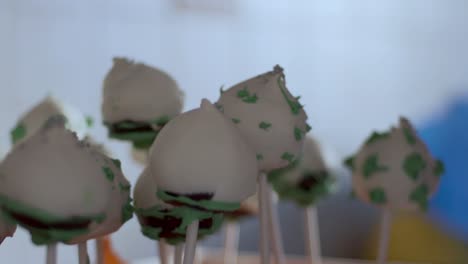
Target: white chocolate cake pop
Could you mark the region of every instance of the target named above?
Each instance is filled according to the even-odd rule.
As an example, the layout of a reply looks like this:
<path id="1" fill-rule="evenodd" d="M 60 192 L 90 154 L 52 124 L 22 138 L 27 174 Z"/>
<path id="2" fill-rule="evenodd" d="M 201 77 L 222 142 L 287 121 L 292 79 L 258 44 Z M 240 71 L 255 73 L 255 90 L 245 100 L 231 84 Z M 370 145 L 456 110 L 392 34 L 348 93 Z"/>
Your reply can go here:
<path id="1" fill-rule="evenodd" d="M 164 239 L 171 244 L 179 244 L 185 240 L 188 224 L 192 223 L 192 219 L 200 219 L 200 228 L 198 236 L 200 238 L 214 233 L 220 229 L 223 219 L 222 214 L 213 214 L 200 211 L 196 211 L 183 207 L 175 207 L 165 203 L 156 196 L 157 190 L 154 180 L 148 169 L 145 169 L 139 178 L 134 189 L 134 197 L 135 211 L 141 226 L 142 233 L 148 238 L 156 240 Z"/>
<path id="2" fill-rule="evenodd" d="M 183 106 L 184 94 L 179 88 L 175 80 L 166 73 L 158 69 L 123 58 L 115 58 L 113 67 L 107 75 L 104 81 L 103 88 L 103 96 L 102 111 L 104 123 L 108 126 L 110 138 L 132 141 L 136 148 L 146 149 L 150 147 L 160 129 L 171 119 L 176 116 L 181 112 Z"/>
<path id="3" fill-rule="evenodd" d="M 0 166 L 0 203 L 4 211 L 5 216 L 31 231 L 33 242 L 37 244 L 47 244 L 57 242 L 68 242 L 77 237 L 90 232 L 90 227 L 106 220 L 106 214 L 113 194 L 115 172 L 111 161 L 103 155 L 89 147 L 85 142 L 79 141 L 75 134 L 65 129 L 64 125 L 66 121 L 61 117 L 55 117 L 48 120 L 43 128 L 10 152 Z"/>
<path id="4" fill-rule="evenodd" d="M 200 108 L 181 114 L 168 123 L 155 140 L 150 152 L 150 167 L 152 175 L 158 175 L 154 179 L 159 189 L 158 194 L 165 202 L 176 202 L 204 209 L 218 211 L 232 211 L 238 209 L 239 203 L 255 193 L 258 170 L 255 153 L 245 141 L 232 122 L 220 113 L 208 100 L 204 99 L 201 104 Z"/>
<path id="5" fill-rule="evenodd" d="M 355 194 L 362 200 L 376 205 L 393 209 L 410 210 L 426 210 L 428 200 L 437 188 L 439 178 L 443 173 L 443 164 L 432 157 L 424 142 L 420 139 L 410 123 L 407 119 L 401 117 L 399 127 L 393 128 L 388 132 L 382 133 L 375 132 L 369 137 L 355 156 L 348 159 L 346 163 L 353 171 L 353 186 Z"/>
<path id="6" fill-rule="evenodd" d="M 59 115 L 63 116 L 67 119 L 66 128 L 76 133 L 79 138 L 83 138 L 87 132 L 88 128 L 92 125 L 92 119 L 84 115 L 77 109 L 64 103 L 53 97 L 49 96 L 21 117 L 16 126 L 11 132 L 11 139 L 14 144 L 19 144 L 34 134 L 52 117 Z"/>
<path id="7" fill-rule="evenodd" d="M 259 166 L 262 171 L 268 171 L 280 168 L 285 167 L 301 156 L 300 155 L 305 135 L 311 128 L 306 124 L 307 116 L 297 98 L 293 97 L 286 87 L 285 76 L 281 67 L 276 66 L 273 71 L 263 74 L 240 83 L 225 91 L 221 91 L 221 95 L 219 100 L 216 104 L 219 109 L 236 124 L 251 146 L 255 149 L 259 162 Z"/>
<path id="8" fill-rule="evenodd" d="M 0 211 L 0 245 L 4 240 L 5 238 L 13 236 L 16 230 L 16 225 L 14 224 L 7 220 L 9 219 L 4 219 L 2 215 L 1 208 Z M 0 157 L 4 158 L 3 157 L 3 153 L 1 153 L 0 153 Z M 0 147 L 0 152 L 1 152 L 1 148 Z"/>
<path id="9" fill-rule="evenodd" d="M 302 206 L 309 206 L 313 204 L 319 199 L 331 193 L 333 189 L 333 184 L 334 180 L 332 175 L 330 175 L 330 171 L 322 156 L 319 144 L 311 137 L 307 135 L 305 142 L 301 158 L 288 167 L 272 171 L 268 174 L 269 180 L 281 199 L 292 200 Z"/>

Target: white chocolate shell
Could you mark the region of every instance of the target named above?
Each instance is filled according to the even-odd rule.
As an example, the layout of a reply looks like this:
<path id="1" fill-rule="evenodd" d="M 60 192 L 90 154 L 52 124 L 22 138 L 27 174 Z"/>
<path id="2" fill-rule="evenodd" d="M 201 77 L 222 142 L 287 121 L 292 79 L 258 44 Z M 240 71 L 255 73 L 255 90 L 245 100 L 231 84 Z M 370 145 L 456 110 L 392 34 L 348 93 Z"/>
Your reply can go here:
<path id="1" fill-rule="evenodd" d="M 103 86 L 103 99 L 102 110 L 104 123 L 111 123 L 123 121 L 127 120 L 143 122 L 148 122 L 156 120 L 163 117 L 172 118 L 180 113 L 183 106 L 184 94 L 179 88 L 175 80 L 166 73 L 159 69 L 154 68 L 141 63 L 136 63 L 130 60 L 123 58 L 115 58 L 113 67 L 106 76 Z"/>
<path id="2" fill-rule="evenodd" d="M 217 106 L 239 129 L 248 142 L 255 149 L 259 162 L 260 169 L 267 172 L 276 169 L 284 167 L 290 164 L 293 160 L 298 159 L 301 153 L 305 135 L 309 129 L 306 123 L 307 116 L 297 98 L 293 97 L 287 89 L 283 70 L 277 65 L 274 70 L 242 82 L 223 92 L 220 97 Z"/>
<path id="3" fill-rule="evenodd" d="M 243 138 L 232 122 L 220 113 L 208 100 L 204 99 L 200 108 L 181 114 L 168 123 L 162 130 L 156 139 L 150 151 L 150 169 L 152 174 L 158 176 L 154 179 L 157 186 L 162 190 L 184 195 L 185 194 L 207 193 L 214 194 L 213 200 L 223 202 L 240 202 L 247 198 L 255 193 L 258 170 L 255 153 Z"/>

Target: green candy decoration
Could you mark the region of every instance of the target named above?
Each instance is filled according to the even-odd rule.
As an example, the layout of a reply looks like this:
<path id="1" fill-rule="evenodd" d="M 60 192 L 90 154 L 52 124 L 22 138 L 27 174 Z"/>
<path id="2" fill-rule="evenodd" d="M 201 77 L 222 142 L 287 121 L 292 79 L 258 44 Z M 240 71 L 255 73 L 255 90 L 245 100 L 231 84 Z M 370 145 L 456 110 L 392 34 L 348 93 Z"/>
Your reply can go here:
<path id="1" fill-rule="evenodd" d="M 268 129 L 273 125 L 270 123 L 262 121 L 263 122 L 259 123 L 259 128 L 263 130 L 268 131 Z"/>
<path id="2" fill-rule="evenodd" d="M 296 141 L 300 141 L 302 140 L 305 133 L 299 128 L 297 127 L 294 128 L 294 133 Z"/>
<path id="3" fill-rule="evenodd" d="M 230 212 L 238 210 L 240 207 L 240 202 L 224 202 L 205 200 L 196 201 L 189 198 L 185 196 L 175 196 L 159 189 L 156 194 L 159 198 L 165 202 L 170 204 L 172 202 L 180 203 L 188 207 L 200 208 L 204 210 L 224 212 Z"/>
<path id="4" fill-rule="evenodd" d="M 220 112 L 224 113 L 224 108 L 221 104 L 217 103 L 214 104 L 214 105 Z"/>
<path id="5" fill-rule="evenodd" d="M 386 132 L 385 133 L 373 132 L 370 137 L 366 140 L 365 144 L 368 145 L 373 143 L 382 139 L 389 138 L 387 137 L 391 134 Z"/>
<path id="6" fill-rule="evenodd" d="M 234 118 L 230 119 L 234 122 L 233 123 L 237 124 L 240 123 L 240 119 Z"/>
<path id="7" fill-rule="evenodd" d="M 86 116 L 86 123 L 88 128 L 92 128 L 94 124 L 94 120 L 93 117 L 89 116 Z"/>
<path id="8" fill-rule="evenodd" d="M 378 159 L 378 155 L 376 154 L 374 154 L 370 156 L 365 160 L 362 170 L 363 168 L 363 174 L 366 179 L 370 178 L 372 175 L 379 172 L 388 171 L 388 167 L 380 165 L 379 164 Z"/>
<path id="9" fill-rule="evenodd" d="M 413 180 L 417 180 L 419 178 L 420 174 L 426 167 L 426 163 L 422 157 L 419 153 L 413 153 L 408 155 L 405 159 L 403 164 L 403 168 L 406 174 L 409 178 Z"/>
<path id="10" fill-rule="evenodd" d="M 116 167 L 120 169 L 121 169 L 121 161 L 118 159 L 111 159 L 111 160 Z"/>
<path id="11" fill-rule="evenodd" d="M 256 157 L 258 161 L 265 159 L 264 158 L 262 154 L 257 154 Z"/>
<path id="12" fill-rule="evenodd" d="M 24 125 L 20 123 L 12 130 L 10 134 L 11 138 L 13 144 L 15 144 L 25 137 L 27 135 L 27 131 L 25 125 Z"/>
<path id="13" fill-rule="evenodd" d="M 354 171 L 355 165 L 354 167 L 355 156 L 351 156 L 347 158 L 343 162 L 345 166 L 349 169 L 353 171 Z"/>
<path id="14" fill-rule="evenodd" d="M 445 167 L 444 163 L 440 160 L 437 160 L 436 163 L 436 165 L 434 169 L 434 174 L 438 177 L 442 176 L 445 172 Z"/>
<path id="15" fill-rule="evenodd" d="M 135 210 L 131 203 L 132 203 L 132 200 L 129 196 L 127 200 L 127 201 L 122 207 L 122 223 L 124 223 L 131 219 Z"/>
<path id="16" fill-rule="evenodd" d="M 381 205 L 386 203 L 387 201 L 386 195 L 384 189 L 382 188 L 376 188 L 369 191 L 369 197 L 371 201 L 373 203 Z"/>
<path id="17" fill-rule="evenodd" d="M 102 170 L 104 173 L 107 179 L 112 182 L 114 180 L 115 176 L 111 169 L 108 167 L 103 167 Z"/>
<path id="18" fill-rule="evenodd" d="M 281 157 L 282 159 L 288 161 L 291 165 L 294 162 L 295 156 L 292 154 L 288 152 L 284 152 L 282 156 Z"/>
<path id="19" fill-rule="evenodd" d="M 403 132 L 408 143 L 408 144 L 413 145 L 417 143 L 417 140 L 415 136 L 412 131 L 408 128 L 404 127 L 406 128 L 403 128 Z"/>
<path id="20" fill-rule="evenodd" d="M 413 190 L 413 191 L 410 195 L 409 199 L 414 202 L 418 204 L 420 206 L 421 210 L 426 211 L 428 206 L 429 188 L 426 184 L 421 184 Z"/>
<path id="21" fill-rule="evenodd" d="M 288 104 L 291 110 L 291 111 L 294 115 L 298 115 L 303 107 L 297 100 L 291 100 L 288 96 L 286 91 L 286 87 L 284 85 L 283 79 L 281 75 L 279 78 L 278 76 L 277 82 L 280 89 L 284 98 Z"/>
<path id="22" fill-rule="evenodd" d="M 243 102 L 248 103 L 256 103 L 258 99 L 257 95 L 254 93 L 255 94 L 250 94 L 250 93 L 247 89 L 247 87 L 242 88 L 244 89 L 238 91 L 237 96 L 238 98 L 242 99 Z"/>

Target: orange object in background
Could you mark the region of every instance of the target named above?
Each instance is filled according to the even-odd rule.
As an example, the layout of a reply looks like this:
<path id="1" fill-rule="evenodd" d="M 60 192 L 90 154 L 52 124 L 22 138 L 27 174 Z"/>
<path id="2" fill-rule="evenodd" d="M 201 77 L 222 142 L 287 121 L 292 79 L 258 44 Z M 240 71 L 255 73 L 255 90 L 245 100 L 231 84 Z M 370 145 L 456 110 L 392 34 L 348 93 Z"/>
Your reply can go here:
<path id="1" fill-rule="evenodd" d="M 105 236 L 101 241 L 102 241 L 103 254 L 104 260 L 104 264 L 125 264 L 128 262 L 126 262 L 119 257 L 117 253 L 113 249 L 111 240 L 109 236 Z"/>

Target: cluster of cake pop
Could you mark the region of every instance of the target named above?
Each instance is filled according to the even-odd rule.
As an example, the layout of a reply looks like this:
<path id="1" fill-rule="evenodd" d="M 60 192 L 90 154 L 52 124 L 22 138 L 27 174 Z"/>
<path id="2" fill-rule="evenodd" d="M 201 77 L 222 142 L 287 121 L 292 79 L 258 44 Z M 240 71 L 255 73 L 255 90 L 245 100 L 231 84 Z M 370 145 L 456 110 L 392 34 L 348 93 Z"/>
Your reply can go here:
<path id="1" fill-rule="evenodd" d="M 132 142 L 133 156 L 144 168 L 133 191 L 135 211 L 143 234 L 148 238 L 185 248 L 184 264 L 193 263 L 196 241 L 218 231 L 225 219 L 231 220 L 261 212 L 261 263 L 269 263 L 269 242 L 272 242 L 277 264 L 285 263 L 272 194 L 273 189 L 281 199 L 291 200 L 305 209 L 308 216 L 318 200 L 333 191 L 334 179 L 324 159 L 318 142 L 307 134 L 311 128 L 306 122 L 308 117 L 299 101 L 287 88 L 284 70 L 276 65 L 273 70 L 239 83 L 221 93 L 219 100 L 215 104 L 203 98 L 199 107 L 182 113 L 184 95 L 173 78 L 159 69 L 123 58 L 115 58 L 113 66 L 104 80 L 102 110 L 103 120 L 110 138 Z M 87 131 L 93 120 L 69 106 L 49 96 L 19 120 L 10 134 L 14 147 L 0 165 L 0 209 L 3 216 L 0 220 L 0 241 L 13 234 L 18 225 L 30 231 L 33 243 L 40 245 L 53 245 L 60 243 L 84 245 L 89 239 L 96 239 L 117 231 L 133 214 L 130 184 L 123 175 L 120 161 L 109 157 L 104 148 L 92 140 Z M 400 127 L 385 133 L 373 133 L 358 153 L 345 163 L 353 170 L 353 184 L 356 195 L 364 201 L 389 209 L 424 210 L 430 197 L 436 190 L 444 165 L 433 158 L 408 121 L 401 118 Z M 312 263 L 320 263 L 321 259 L 311 256 Z M 80 263 L 87 262 L 80 254 Z M 181 261 L 181 253 L 175 260 Z"/>

